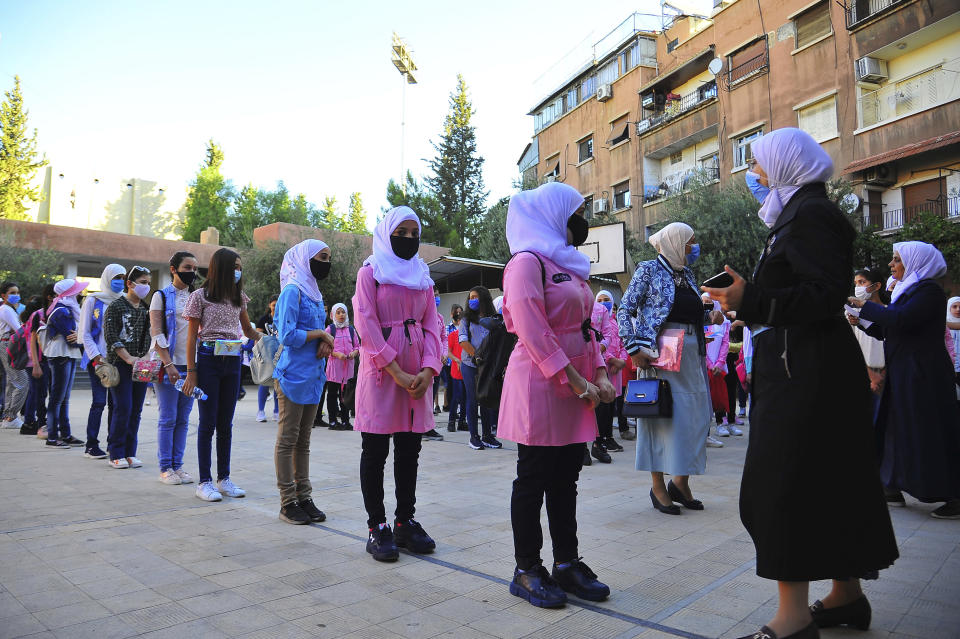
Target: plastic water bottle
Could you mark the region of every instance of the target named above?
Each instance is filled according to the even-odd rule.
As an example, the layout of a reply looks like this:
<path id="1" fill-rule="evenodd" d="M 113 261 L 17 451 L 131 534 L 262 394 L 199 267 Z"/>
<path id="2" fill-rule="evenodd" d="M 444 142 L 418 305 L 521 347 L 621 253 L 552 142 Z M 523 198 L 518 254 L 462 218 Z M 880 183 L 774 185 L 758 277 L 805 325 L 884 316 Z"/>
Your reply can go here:
<path id="1" fill-rule="evenodd" d="M 208 396 L 198 387 L 194 387 L 192 395 L 195 399 L 203 400 L 207 400 Z M 174 385 L 177 391 L 183 392 L 183 387 L 185 382 L 185 378 L 180 378 Z"/>

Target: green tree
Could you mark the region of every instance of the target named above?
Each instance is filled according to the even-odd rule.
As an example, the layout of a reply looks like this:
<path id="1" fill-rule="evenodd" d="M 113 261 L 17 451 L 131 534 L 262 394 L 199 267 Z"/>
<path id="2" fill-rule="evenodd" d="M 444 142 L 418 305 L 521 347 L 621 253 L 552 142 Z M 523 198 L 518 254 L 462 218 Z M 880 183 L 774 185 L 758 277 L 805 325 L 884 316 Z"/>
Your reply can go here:
<path id="1" fill-rule="evenodd" d="M 24 301 L 30 295 L 39 295 L 44 286 L 62 279 L 63 254 L 49 249 L 23 249 L 24 243 L 17 233 L 11 230 L 5 230 L 0 233 L 0 281 L 13 281 L 19 285 Z"/>
<path id="2" fill-rule="evenodd" d="M 408 171 L 405 177 L 406 189 L 392 179 L 388 182 L 386 198 L 391 207 L 408 206 L 416 212 L 421 222 L 421 239 L 422 243 L 435 244 L 441 246 L 455 246 L 449 242 L 455 237 L 455 232 L 450 224 L 444 218 L 439 200 L 423 183 L 415 179 L 412 173 Z"/>
<path id="3" fill-rule="evenodd" d="M 366 218 L 366 213 L 363 206 L 360 193 L 354 191 L 350 196 L 349 210 L 344 224 L 341 230 L 351 233 L 365 235 L 369 235 L 370 233 L 367 227 Z"/>
<path id="4" fill-rule="evenodd" d="M 868 267 L 885 278 L 889 273 L 888 263 L 892 254 L 892 243 L 888 238 L 881 236 L 876 233 L 879 228 L 865 225 L 861 213 L 849 201 L 845 200 L 846 196 L 854 192 L 852 184 L 845 180 L 838 178 L 827 182 L 827 194 L 837 205 L 857 232 L 854 242 L 854 268 Z"/>
<path id="5" fill-rule="evenodd" d="M 28 111 L 24 108 L 19 76 L 15 76 L 14 87 L 5 93 L 5 99 L 0 105 L 0 217 L 8 219 L 21 220 L 28 219 L 26 201 L 35 202 L 40 200 L 39 189 L 31 184 L 37 169 L 47 163 L 45 158 L 37 159 L 37 133 L 35 128 L 30 134 L 27 127 Z"/>
<path id="6" fill-rule="evenodd" d="M 185 219 L 183 229 L 183 240 L 199 242 L 201 232 L 212 226 L 216 228 L 222 233 L 226 233 L 229 225 L 230 210 L 234 195 L 234 190 L 231 184 L 221 173 L 221 167 L 224 157 L 222 149 L 212 139 L 207 142 L 206 158 L 194 179 L 191 183 L 185 208 Z"/>
<path id="7" fill-rule="evenodd" d="M 504 263 L 509 259 L 511 255 L 505 229 L 510 196 L 505 196 L 487 211 L 478 227 L 478 235 L 476 243 L 477 253 L 482 259 Z"/>
<path id="8" fill-rule="evenodd" d="M 228 223 L 220 242 L 225 246 L 243 247 L 251 245 L 254 229 L 264 225 L 264 217 L 260 205 L 260 191 L 250 183 L 237 194 L 228 217 Z"/>
<path id="9" fill-rule="evenodd" d="M 450 94 L 448 115 L 446 115 L 440 140 L 432 143 L 437 155 L 428 163 L 433 174 L 425 181 L 439 203 L 441 214 L 451 227 L 443 244 L 450 247 L 454 255 L 475 255 L 478 224 L 486 210 L 485 203 L 488 193 L 485 189 L 482 173 L 484 159 L 477 152 L 475 128 L 470 122 L 474 112 L 468 93 L 468 88 L 462 75 L 458 75 L 456 89 Z"/>
<path id="10" fill-rule="evenodd" d="M 308 215 L 308 225 L 318 228 L 333 228 L 333 221 L 336 217 L 336 212 L 337 206 L 335 197 L 326 197 L 323 206 L 319 207 L 311 205 Z"/>
<path id="11" fill-rule="evenodd" d="M 956 284 L 960 282 L 960 225 L 932 212 L 920 212 L 904 225 L 896 241 L 920 241 L 932 244 L 940 250 L 943 255 L 948 267 L 947 275 L 950 281 Z M 891 245 L 882 264 L 886 264 L 892 257 L 892 247 Z"/>

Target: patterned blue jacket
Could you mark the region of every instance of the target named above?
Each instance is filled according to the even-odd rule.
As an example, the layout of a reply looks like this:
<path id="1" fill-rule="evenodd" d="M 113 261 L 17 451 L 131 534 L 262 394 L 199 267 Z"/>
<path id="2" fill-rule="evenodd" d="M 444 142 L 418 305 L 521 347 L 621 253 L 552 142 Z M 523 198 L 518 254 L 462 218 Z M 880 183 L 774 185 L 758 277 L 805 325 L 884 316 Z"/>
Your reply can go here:
<path id="1" fill-rule="evenodd" d="M 657 339 L 662 325 L 668 316 L 674 304 L 676 289 L 673 269 L 661 254 L 656 259 L 642 262 L 637 267 L 629 285 L 623 295 L 617 315 L 619 334 L 628 353 L 632 354 L 642 347 L 651 350 L 656 350 Z M 692 272 L 688 267 L 684 267 L 681 273 L 693 291 L 699 291 Z"/>

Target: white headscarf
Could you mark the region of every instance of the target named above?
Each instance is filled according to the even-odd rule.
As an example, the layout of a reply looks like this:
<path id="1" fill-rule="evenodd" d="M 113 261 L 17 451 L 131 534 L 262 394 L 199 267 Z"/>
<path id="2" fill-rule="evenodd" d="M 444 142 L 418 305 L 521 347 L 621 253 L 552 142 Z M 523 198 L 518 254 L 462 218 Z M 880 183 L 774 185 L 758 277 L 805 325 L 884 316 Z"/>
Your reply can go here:
<path id="1" fill-rule="evenodd" d="M 503 314 L 502 306 L 503 308 L 503 296 L 501 295 L 493 300 L 493 304 L 495 309 L 498 314 Z"/>
<path id="2" fill-rule="evenodd" d="M 375 227 L 373 241 L 373 254 L 362 263 L 372 267 L 375 280 L 381 284 L 393 284 L 416 290 L 433 288 L 434 283 L 429 274 L 429 268 L 420 256 L 416 255 L 408 261 L 395 255 L 392 248 L 390 237 L 399 224 L 408 220 L 416 221 L 418 230 L 422 230 L 419 218 L 411 208 L 404 206 L 391 208 Z"/>
<path id="3" fill-rule="evenodd" d="M 612 303 L 614 300 L 614 296 L 607 290 L 604 289 L 599 291 L 598 292 L 595 296 L 595 302 L 599 302 L 599 297 L 602 295 L 606 295 L 610 300 Z"/>
<path id="4" fill-rule="evenodd" d="M 775 130 L 753 142 L 751 146 L 752 152 L 758 163 L 766 173 L 770 190 L 759 211 L 759 216 L 770 229 L 774 226 L 784 207 L 800 187 L 810 183 L 825 182 L 833 175 L 833 163 L 830 157 L 816 141 L 806 132 L 796 128 L 783 128 Z"/>
<path id="5" fill-rule="evenodd" d="M 946 322 L 955 322 L 960 321 L 960 317 L 955 317 L 951 315 L 950 310 L 951 306 L 955 303 L 960 302 L 960 296 L 956 296 L 950 298 L 947 303 L 946 312 Z M 955 328 L 951 330 L 956 330 Z"/>
<path id="6" fill-rule="evenodd" d="M 289 284 L 294 284 L 300 291 L 304 295 L 313 301 L 322 303 L 322 295 L 319 289 L 317 281 L 310 268 L 310 260 L 319 252 L 325 248 L 329 248 L 327 244 L 319 240 L 309 239 L 301 242 L 291 248 L 285 253 L 280 272 L 280 286 L 282 291 Z"/>
<path id="7" fill-rule="evenodd" d="M 111 289 L 111 281 L 118 275 L 125 275 L 126 271 L 124 267 L 118 264 L 113 263 L 108 265 L 103 269 L 100 281 L 100 291 L 92 293 L 92 296 L 108 305 L 122 295 L 123 291 L 116 293 Z"/>
<path id="8" fill-rule="evenodd" d="M 331 309 L 330 314 L 331 319 L 334 323 L 337 329 L 341 329 L 349 325 L 349 316 L 347 308 L 344 303 L 335 303 Z M 341 322 L 336 320 L 336 311 L 339 309 L 343 309 L 345 317 L 344 321 Z"/>
<path id="9" fill-rule="evenodd" d="M 664 256 L 673 269 L 680 271 L 687 263 L 685 247 L 687 243 L 694 235 L 694 230 L 687 224 L 680 222 L 674 222 L 666 226 L 656 233 L 650 236 L 649 243 L 656 248 L 659 253 Z"/>
<path id="10" fill-rule="evenodd" d="M 512 196 L 509 203 L 506 225 L 506 233 L 511 255 L 524 251 L 532 251 L 545 257 L 563 269 L 583 279 L 589 278 L 590 258 L 566 242 L 567 223 L 571 215 L 582 206 L 584 199 L 573 187 L 559 182 L 550 182 L 532 190 L 523 191 Z"/>
<path id="11" fill-rule="evenodd" d="M 904 278 L 898 282 L 891 296 L 891 303 L 895 302 L 900 296 L 921 280 L 941 277 L 946 274 L 947 265 L 940 251 L 933 245 L 919 241 L 895 242 L 892 249 L 900 256 L 904 269 Z"/>

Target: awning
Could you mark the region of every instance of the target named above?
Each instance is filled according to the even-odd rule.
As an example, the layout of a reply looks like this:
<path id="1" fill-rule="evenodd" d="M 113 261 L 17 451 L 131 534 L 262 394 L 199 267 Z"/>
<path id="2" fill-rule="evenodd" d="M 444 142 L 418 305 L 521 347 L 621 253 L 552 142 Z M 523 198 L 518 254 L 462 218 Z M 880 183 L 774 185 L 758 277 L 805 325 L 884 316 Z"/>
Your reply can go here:
<path id="1" fill-rule="evenodd" d="M 430 275 L 443 293 L 467 290 L 476 285 L 482 285 L 488 288 L 502 288 L 502 280 L 504 264 L 496 262 L 444 255 L 427 263 L 430 270 Z"/>
<path id="2" fill-rule="evenodd" d="M 709 63 L 715 56 L 713 45 L 699 52 L 686 62 L 668 71 L 662 73 L 653 80 L 639 89 L 638 93 L 643 94 L 647 93 L 654 89 L 659 89 L 665 92 L 681 85 L 706 70 Z"/>
<path id="3" fill-rule="evenodd" d="M 545 176 L 549 176 L 551 175 L 555 176 L 559 176 L 560 172 L 559 173 L 560 161 L 561 160 L 557 159 L 555 160 L 550 160 L 548 166 L 551 166 L 550 170 L 545 173 Z"/>
<path id="4" fill-rule="evenodd" d="M 606 142 L 607 145 L 613 145 L 628 139 L 629 135 L 629 122 L 625 121 L 614 125 Z"/>
<path id="5" fill-rule="evenodd" d="M 844 169 L 843 173 L 847 174 L 859 171 L 889 162 L 919 154 L 952 144 L 960 143 L 960 131 L 955 131 L 950 133 L 906 145 L 890 151 L 874 155 L 870 157 L 852 162 Z"/>

